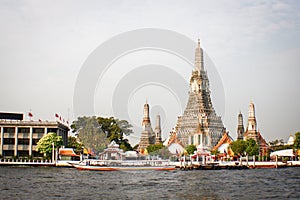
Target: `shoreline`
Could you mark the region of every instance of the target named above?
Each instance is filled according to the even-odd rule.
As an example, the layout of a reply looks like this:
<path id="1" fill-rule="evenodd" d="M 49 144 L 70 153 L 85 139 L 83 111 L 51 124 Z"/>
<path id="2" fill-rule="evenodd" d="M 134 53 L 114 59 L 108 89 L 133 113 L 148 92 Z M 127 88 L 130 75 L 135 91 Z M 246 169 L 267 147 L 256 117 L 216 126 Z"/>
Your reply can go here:
<path id="1" fill-rule="evenodd" d="M 300 167 L 300 161 L 274 162 L 276 161 L 257 161 L 253 162 L 253 161 L 244 162 L 240 163 L 235 161 L 229 161 L 227 162 L 222 162 L 208 163 L 204 165 L 202 165 L 199 163 L 195 163 L 185 162 L 187 163 L 179 162 L 170 162 L 169 164 L 170 166 L 174 166 L 179 169 L 188 169 L 190 170 L 195 169 L 202 170 L 206 170 L 231 169 L 251 169 L 264 168 L 268 169 L 273 168 L 299 167 Z M 71 162 L 78 163 L 80 162 L 76 161 L 59 161 L 55 162 L 47 161 L 5 161 L 1 160 L 0 162 L 0 166 L 25 166 L 42 167 L 46 166 L 51 167 L 68 167 L 72 168 L 74 167 L 70 164 Z"/>

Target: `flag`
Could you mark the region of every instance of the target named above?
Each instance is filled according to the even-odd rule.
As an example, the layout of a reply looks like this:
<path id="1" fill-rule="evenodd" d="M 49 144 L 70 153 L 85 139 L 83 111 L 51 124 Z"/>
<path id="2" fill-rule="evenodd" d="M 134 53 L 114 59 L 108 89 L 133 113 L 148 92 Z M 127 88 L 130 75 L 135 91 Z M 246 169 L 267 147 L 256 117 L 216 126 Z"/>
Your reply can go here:
<path id="1" fill-rule="evenodd" d="M 56 113 L 55 112 L 55 117 L 58 118 L 60 116 Z"/>
<path id="2" fill-rule="evenodd" d="M 62 119 L 60 115 L 59 119 L 61 122 Z"/>
<path id="3" fill-rule="evenodd" d="M 40 120 L 39 118 L 39 122 L 42 122 L 41 118 Z"/>
<path id="4" fill-rule="evenodd" d="M 29 117 L 33 117 L 33 115 L 30 111 L 28 114 Z"/>

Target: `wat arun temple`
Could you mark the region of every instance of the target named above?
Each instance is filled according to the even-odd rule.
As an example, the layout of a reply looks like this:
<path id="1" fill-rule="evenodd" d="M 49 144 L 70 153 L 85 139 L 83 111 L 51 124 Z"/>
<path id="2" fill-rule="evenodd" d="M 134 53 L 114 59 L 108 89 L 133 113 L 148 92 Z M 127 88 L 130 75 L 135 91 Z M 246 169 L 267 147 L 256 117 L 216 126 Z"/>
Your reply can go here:
<path id="1" fill-rule="evenodd" d="M 197 146 L 202 146 L 208 149 L 213 148 L 218 142 L 226 131 L 220 116 L 217 115 L 212 103 L 210 92 L 209 84 L 209 80 L 205 69 L 203 57 L 203 51 L 200 45 L 200 40 L 198 40 L 198 44 L 195 53 L 195 64 L 190 80 L 190 88 L 188 100 L 185 110 L 182 116 L 179 116 L 177 122 L 174 132 L 176 133 L 177 140 L 179 140 L 183 147 L 189 144 Z"/>
<path id="2" fill-rule="evenodd" d="M 182 116 L 178 116 L 176 125 L 170 133 L 170 135 L 163 143 L 164 145 L 168 147 L 171 153 L 176 154 L 184 151 L 184 147 L 188 145 L 193 145 L 197 147 L 197 152 L 203 155 L 210 154 L 210 150 L 217 150 L 222 153 L 226 153 L 229 149 L 228 146 L 233 141 L 223 124 L 221 116 L 218 116 L 213 106 L 208 76 L 204 66 L 203 51 L 200 45 L 200 39 L 198 42 L 195 52 L 195 64 L 190 79 L 190 88 L 188 94 L 188 99 L 186 107 Z M 238 118 L 237 139 L 243 140 L 254 139 L 258 145 L 262 156 L 266 153 L 268 148 L 266 142 L 259 131 L 257 129 L 254 105 L 251 100 L 249 107 L 248 125 L 245 131 L 243 121 L 243 117 L 241 113 L 239 113 Z M 146 149 L 149 145 L 162 143 L 160 121 L 160 115 L 157 116 L 155 131 L 152 130 L 149 114 L 149 106 L 147 102 L 144 106 L 144 115 L 142 123 L 142 131 L 139 145 L 139 149 Z"/>

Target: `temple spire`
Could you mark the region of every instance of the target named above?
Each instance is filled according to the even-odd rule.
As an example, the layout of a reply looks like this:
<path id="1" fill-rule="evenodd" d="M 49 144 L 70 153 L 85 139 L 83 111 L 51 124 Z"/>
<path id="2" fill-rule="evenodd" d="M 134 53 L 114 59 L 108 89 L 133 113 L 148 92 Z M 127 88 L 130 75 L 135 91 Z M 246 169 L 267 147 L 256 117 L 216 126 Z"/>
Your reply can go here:
<path id="1" fill-rule="evenodd" d="M 238 122 L 237 135 L 238 135 L 237 139 L 243 140 L 244 134 L 244 129 L 243 120 L 243 116 L 241 112 L 239 112 L 238 117 Z"/>
<path id="2" fill-rule="evenodd" d="M 156 144 L 160 144 L 162 142 L 161 135 L 161 121 L 160 116 L 161 115 L 157 114 L 156 119 L 155 134 L 155 142 Z"/>
<path id="3" fill-rule="evenodd" d="M 144 108 L 143 115 L 144 113 L 143 118 L 143 122 L 142 122 L 144 126 L 146 124 L 144 123 L 149 123 L 150 122 L 149 111 L 149 105 L 147 101 L 147 100 L 146 98 L 146 103 L 144 104 Z"/>
<path id="4" fill-rule="evenodd" d="M 195 70 L 197 70 L 200 74 L 200 71 L 204 70 L 203 61 L 203 51 L 200 45 L 200 39 L 198 39 L 198 43 L 197 47 L 195 51 Z"/>

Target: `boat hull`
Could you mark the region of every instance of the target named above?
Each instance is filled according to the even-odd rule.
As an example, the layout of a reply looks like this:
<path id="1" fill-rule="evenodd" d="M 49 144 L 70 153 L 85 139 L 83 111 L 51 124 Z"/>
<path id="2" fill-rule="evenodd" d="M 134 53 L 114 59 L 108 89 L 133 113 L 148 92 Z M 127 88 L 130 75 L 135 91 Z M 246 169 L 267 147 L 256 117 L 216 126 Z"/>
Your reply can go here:
<path id="1" fill-rule="evenodd" d="M 175 170 L 175 167 L 169 166 L 131 166 L 133 167 L 129 166 L 114 167 L 104 166 L 84 166 L 76 165 L 78 166 L 74 166 L 79 170 L 83 170 L 96 171 L 128 171 L 145 170 L 153 170 L 164 171 Z"/>

